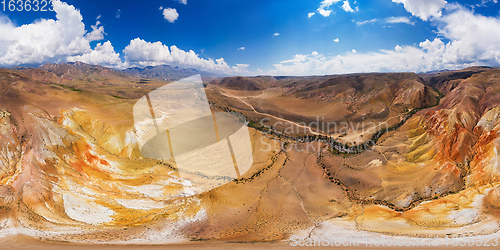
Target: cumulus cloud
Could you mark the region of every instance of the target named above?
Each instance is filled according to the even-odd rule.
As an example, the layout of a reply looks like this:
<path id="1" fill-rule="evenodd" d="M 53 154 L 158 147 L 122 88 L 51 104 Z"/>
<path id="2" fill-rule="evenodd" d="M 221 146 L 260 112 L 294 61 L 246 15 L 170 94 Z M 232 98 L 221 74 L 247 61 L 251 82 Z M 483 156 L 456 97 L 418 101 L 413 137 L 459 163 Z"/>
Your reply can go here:
<path id="1" fill-rule="evenodd" d="M 96 24 L 91 26 L 92 30 L 92 31 L 85 36 L 88 41 L 99 41 L 104 39 L 104 27 L 99 25 L 101 24 L 100 21 L 96 21 Z M 98 19 L 101 17 L 99 16 L 97 19 Z"/>
<path id="2" fill-rule="evenodd" d="M 187 5 L 187 0 L 178 0 L 178 2 L 183 4 L 186 5 Z"/>
<path id="3" fill-rule="evenodd" d="M 425 21 L 432 17 L 440 17 L 442 14 L 442 10 L 447 3 L 445 0 L 392 0 L 393 2 L 398 3 L 402 3 L 405 9 L 413 15 L 418 17 Z"/>
<path id="4" fill-rule="evenodd" d="M 308 61 L 308 57 L 307 55 L 297 54 L 294 58 L 289 60 L 281 61 L 280 64 L 290 64 L 290 63 L 295 65 L 306 61 L 307 59 Z"/>
<path id="5" fill-rule="evenodd" d="M 417 72 L 448 69 L 457 69 L 477 65 L 500 65 L 500 33 L 491 31 L 500 30 L 500 18 L 488 17 L 476 14 L 462 6 L 449 4 L 445 15 L 439 18 L 435 18 L 432 24 L 437 27 L 438 37 L 421 42 L 418 46 L 404 46 L 398 45 L 392 50 L 383 50 L 367 53 L 354 53 L 350 52 L 333 57 L 307 55 L 297 54 L 291 60 L 286 60 L 274 65 L 274 69 L 266 73 L 277 75 L 284 75 L 289 74 L 298 75 L 350 73 L 359 72 L 387 72 L 404 71 Z"/>
<path id="6" fill-rule="evenodd" d="M 313 12 L 310 13 L 308 13 L 308 18 L 310 18 L 316 14 Z"/>
<path id="7" fill-rule="evenodd" d="M 91 32 L 86 32 L 82 14 L 72 6 L 58 0 L 54 0 L 53 4 L 56 15 L 56 19 L 41 19 L 30 24 L 19 26 L 14 25 L 7 17 L 0 19 L 0 65 L 7 66 L 25 64 L 32 64 L 48 62 L 65 62 L 68 56 L 76 56 L 92 52 L 89 42 L 103 39 L 104 30 L 99 21 L 93 26 Z"/>
<path id="8" fill-rule="evenodd" d="M 240 47 L 236 50 L 245 50 L 247 48 L 243 47 Z"/>
<path id="9" fill-rule="evenodd" d="M 74 56 L 67 57 L 67 61 L 78 61 L 90 64 L 108 66 L 122 68 L 122 63 L 119 54 L 115 52 L 114 48 L 109 40 L 103 44 L 98 43 L 94 50 L 88 53 L 82 55 Z"/>
<path id="10" fill-rule="evenodd" d="M 231 67 L 232 73 L 239 74 L 247 74 L 248 72 L 247 68 L 250 66 L 247 64 L 236 64 L 236 66 L 233 66 Z"/>
<path id="11" fill-rule="evenodd" d="M 322 9 L 318 9 L 318 13 L 323 16 L 326 17 L 331 16 L 329 15 L 333 12 L 330 10 Z"/>
<path id="12" fill-rule="evenodd" d="M 280 35 L 281 34 L 277 32 L 272 35 L 275 37 Z"/>
<path id="13" fill-rule="evenodd" d="M 424 61 L 423 57 L 425 54 L 422 49 L 410 46 L 406 46 L 399 52 L 395 50 L 385 50 L 369 53 L 355 53 L 355 50 L 345 54 L 333 57 L 300 55 L 295 55 L 294 59 L 282 62 L 278 64 L 274 64 L 274 69 L 267 74 L 278 75 L 315 75 L 338 74 L 342 74 L 364 72 L 371 72 L 414 71 L 418 72 L 421 65 Z M 300 58 L 300 60 L 295 59 Z"/>
<path id="14" fill-rule="evenodd" d="M 438 30 L 439 34 L 450 40 L 444 47 L 442 54 L 444 63 L 452 62 L 467 63 L 481 62 L 484 64 L 500 64 L 500 32 L 491 32 L 500 30 L 500 19 L 498 18 L 477 15 L 461 6 L 457 5 L 449 5 L 448 10 L 453 12 L 439 19 L 440 24 Z M 442 42 L 436 41 L 431 46 L 441 46 Z"/>
<path id="15" fill-rule="evenodd" d="M 348 0 L 345 0 L 343 3 L 342 8 L 344 11 L 349 12 L 355 12 L 355 11 L 351 6 Z"/>
<path id="16" fill-rule="evenodd" d="M 339 38 L 335 38 L 333 41 L 337 43 L 340 41 Z"/>
<path id="17" fill-rule="evenodd" d="M 130 44 L 123 50 L 127 64 L 130 66 L 137 66 L 141 67 L 148 66 L 154 66 L 166 64 L 175 64 L 188 66 L 204 70 L 221 72 L 230 74 L 236 72 L 246 72 L 247 64 L 238 64 L 235 66 L 230 67 L 222 58 L 214 60 L 200 58 L 193 50 L 186 51 L 179 49 L 174 45 L 170 47 L 159 42 L 153 42 L 155 43 L 148 42 L 139 38 L 136 38 L 130 42 Z"/>
<path id="18" fill-rule="evenodd" d="M 179 15 L 176 9 L 174 8 L 168 8 L 164 9 L 161 7 L 159 8 L 163 10 L 163 15 L 165 19 L 166 20 L 171 23 L 173 23 L 178 19 Z"/>
<path id="19" fill-rule="evenodd" d="M 323 0 L 320 4 L 319 8 L 317 9 L 317 13 L 325 17 L 329 17 L 332 12 L 332 10 L 330 10 L 330 6 L 342 0 Z"/>

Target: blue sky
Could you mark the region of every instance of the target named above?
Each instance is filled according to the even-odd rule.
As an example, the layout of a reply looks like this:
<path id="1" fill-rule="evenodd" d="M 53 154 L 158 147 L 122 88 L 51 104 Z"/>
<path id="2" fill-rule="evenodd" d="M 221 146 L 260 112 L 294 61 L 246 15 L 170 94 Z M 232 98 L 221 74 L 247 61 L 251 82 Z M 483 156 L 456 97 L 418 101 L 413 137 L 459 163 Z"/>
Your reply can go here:
<path id="1" fill-rule="evenodd" d="M 474 65 L 485 65 L 496 66 L 500 64 L 500 6 L 496 0 L 457 1 L 431 0 L 247 0 L 188 0 L 104 1 L 88 0 L 84 1 L 69 0 L 55 3 L 55 12 L 16 11 L 2 10 L 0 17 L 0 66 L 33 65 L 52 62 L 80 61 L 119 68 L 165 64 L 177 65 L 230 74 L 281 74 L 294 75 L 327 74 L 378 71 L 424 71 L 459 68 Z"/>

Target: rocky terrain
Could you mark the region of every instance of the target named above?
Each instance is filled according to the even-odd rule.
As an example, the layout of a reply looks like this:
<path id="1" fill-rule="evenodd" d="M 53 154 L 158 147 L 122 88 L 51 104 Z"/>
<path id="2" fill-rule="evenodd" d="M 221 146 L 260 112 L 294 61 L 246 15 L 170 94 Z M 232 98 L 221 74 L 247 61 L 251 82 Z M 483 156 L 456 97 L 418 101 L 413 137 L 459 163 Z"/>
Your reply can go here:
<path id="1" fill-rule="evenodd" d="M 312 237 L 335 234 L 339 228 L 361 234 L 421 237 L 495 234 L 500 228 L 500 172 L 498 155 L 500 120 L 500 69 L 475 68 L 424 75 L 404 73 L 301 77 L 235 77 L 215 80 L 207 84 L 206 93 L 213 110 L 241 113 L 249 120 L 253 166 L 239 178 L 212 190 L 194 196 L 190 191 L 190 183 L 177 175 L 175 162 L 147 159 L 141 155 L 134 130 L 133 107 L 138 99 L 168 82 L 140 78 L 98 66 L 62 64 L 33 69 L 0 70 L 0 233 L 6 237 L 23 236 L 35 240 L 77 243 L 142 244 L 163 244 L 185 242 L 277 242 L 286 241 L 292 234 Z M 370 144 L 360 150 L 338 150 L 338 144 L 349 148 Z"/>
<path id="2" fill-rule="evenodd" d="M 272 127 L 289 135 L 304 135 L 311 134 L 328 136 L 347 144 L 361 144 L 369 140 L 378 130 L 391 128 L 401 123 L 410 112 L 436 105 L 439 97 L 439 92 L 414 73 L 401 73 L 397 74 L 360 74 L 333 76 L 301 77 L 235 77 L 212 81 L 212 85 L 207 89 L 216 106 L 229 107 L 243 114 L 262 126 Z"/>

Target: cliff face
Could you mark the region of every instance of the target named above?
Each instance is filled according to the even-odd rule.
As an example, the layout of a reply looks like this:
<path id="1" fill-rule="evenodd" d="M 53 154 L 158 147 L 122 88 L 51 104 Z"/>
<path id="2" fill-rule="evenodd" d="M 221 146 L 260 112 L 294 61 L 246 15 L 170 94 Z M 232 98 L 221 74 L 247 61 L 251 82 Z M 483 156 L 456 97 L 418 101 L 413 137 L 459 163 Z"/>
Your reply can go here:
<path id="1" fill-rule="evenodd" d="M 299 123 L 320 115 L 328 121 L 361 122 L 366 119 L 376 124 L 361 136 L 351 129 L 341 137 L 336 136 L 336 131 L 328 131 L 336 141 L 364 142 L 380 129 L 389 128 L 374 141 L 375 145 L 353 154 L 340 153 L 324 140 L 312 140 L 280 134 L 289 126 L 274 126 L 274 131 L 250 128 L 254 162 L 250 170 L 238 179 L 202 194 L 192 195 L 191 183 L 179 176 L 174 161 L 146 159 L 141 155 L 135 134 L 132 110 L 136 100 L 113 97 L 116 85 L 94 85 L 95 91 L 89 91 L 96 78 L 77 89 L 67 88 L 65 76 L 39 69 L 15 71 L 0 70 L 0 208 L 1 232 L 15 232 L 46 240 L 78 242 L 105 242 L 166 243 L 189 239 L 259 241 L 283 240 L 295 233 L 302 232 L 312 235 L 331 234 L 329 225 L 346 225 L 357 230 L 408 236 L 456 234 L 466 230 L 474 235 L 497 232 L 500 209 L 500 159 L 498 155 L 500 120 L 500 70 L 485 69 L 469 74 L 451 77 L 449 72 L 434 76 L 433 87 L 415 74 L 376 74 L 332 77 L 290 78 L 260 78 L 256 89 L 235 89 L 237 79 L 227 80 L 232 86 L 208 85 L 207 94 L 215 109 L 238 111 L 256 121 L 264 117 L 277 121 Z M 134 94 L 142 97 L 159 83 L 142 83 Z M 119 88 L 140 84 L 132 80 L 123 80 Z M 313 128 L 300 133 L 310 136 L 317 135 L 318 131 Z M 90 71 L 78 71 L 78 77 L 88 77 Z M 245 79 L 243 86 L 254 86 L 253 80 Z M 439 101 L 439 94 L 434 87 L 446 94 Z M 386 127 L 377 125 L 391 123 Z"/>

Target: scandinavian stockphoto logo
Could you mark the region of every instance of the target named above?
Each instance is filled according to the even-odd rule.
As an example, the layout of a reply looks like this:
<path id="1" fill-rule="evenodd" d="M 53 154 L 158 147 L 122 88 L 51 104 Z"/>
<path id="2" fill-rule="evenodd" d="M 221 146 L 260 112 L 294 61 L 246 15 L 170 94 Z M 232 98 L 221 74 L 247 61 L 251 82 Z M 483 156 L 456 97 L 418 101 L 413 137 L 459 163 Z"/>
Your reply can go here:
<path id="1" fill-rule="evenodd" d="M 147 158 L 161 160 L 171 160 L 177 168 L 180 178 L 191 182 L 194 192 L 198 193 L 210 190 L 238 178 L 250 169 L 253 163 L 252 147 L 246 119 L 242 116 L 237 114 L 224 112 L 215 112 L 211 110 L 200 75 L 196 75 L 166 85 L 151 92 L 139 100 L 135 105 L 133 110 L 136 134 L 142 155 Z"/>

